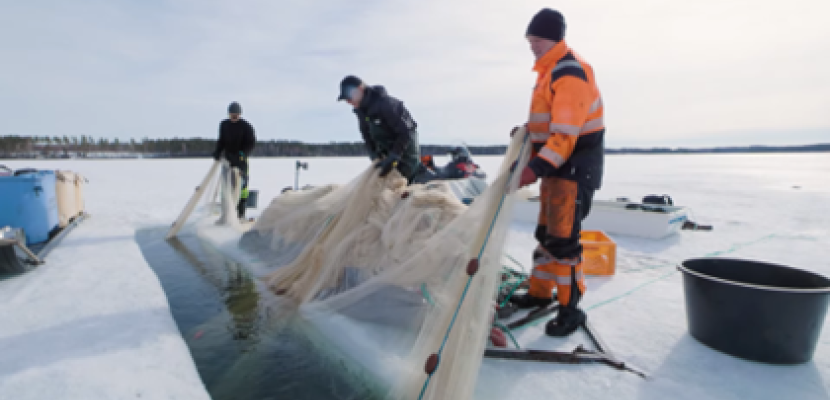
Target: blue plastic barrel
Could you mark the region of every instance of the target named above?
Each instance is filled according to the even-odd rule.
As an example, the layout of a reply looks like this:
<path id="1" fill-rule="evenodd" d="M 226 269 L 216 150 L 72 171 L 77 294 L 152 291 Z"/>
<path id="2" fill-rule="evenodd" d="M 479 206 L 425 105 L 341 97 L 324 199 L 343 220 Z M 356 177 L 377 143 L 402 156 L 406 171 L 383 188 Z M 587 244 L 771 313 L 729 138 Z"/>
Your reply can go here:
<path id="1" fill-rule="evenodd" d="M 35 244 L 45 242 L 50 238 L 50 234 L 57 229 L 59 224 L 56 196 L 56 177 L 53 171 L 37 171 L 16 176 L 0 176 L 0 227 L 7 226 L 24 229 L 28 244 Z"/>

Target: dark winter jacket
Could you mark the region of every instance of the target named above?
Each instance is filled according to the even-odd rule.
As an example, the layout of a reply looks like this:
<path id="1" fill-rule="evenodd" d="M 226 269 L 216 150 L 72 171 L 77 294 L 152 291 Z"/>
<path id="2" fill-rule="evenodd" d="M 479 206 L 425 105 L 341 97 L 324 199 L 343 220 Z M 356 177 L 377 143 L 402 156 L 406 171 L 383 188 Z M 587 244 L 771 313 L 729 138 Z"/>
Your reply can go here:
<path id="1" fill-rule="evenodd" d="M 213 157 L 217 159 L 223 156 L 234 166 L 239 166 L 240 162 L 247 158 L 254 149 L 256 142 L 256 138 L 254 129 L 245 119 L 240 119 L 236 122 L 232 122 L 230 119 L 226 119 L 221 122 L 219 130 L 219 135 Z"/>
<path id="2" fill-rule="evenodd" d="M 361 132 L 369 155 L 371 159 L 383 158 L 392 153 L 398 154 L 400 158 L 397 168 L 402 175 L 411 180 L 418 169 L 420 162 L 420 150 L 418 142 L 417 125 L 402 102 L 388 94 L 382 86 L 372 86 L 366 88 L 363 98 L 359 106 L 354 111 L 357 116 Z"/>

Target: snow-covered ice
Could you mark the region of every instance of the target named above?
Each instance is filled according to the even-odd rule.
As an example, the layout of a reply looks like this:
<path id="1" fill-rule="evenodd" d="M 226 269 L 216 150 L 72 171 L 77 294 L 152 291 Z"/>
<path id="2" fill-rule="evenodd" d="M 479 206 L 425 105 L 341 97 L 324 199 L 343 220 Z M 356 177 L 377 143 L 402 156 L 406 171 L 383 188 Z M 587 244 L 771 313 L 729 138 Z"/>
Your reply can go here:
<path id="1" fill-rule="evenodd" d="M 617 236 L 613 237 L 618 244 L 617 273 L 613 278 L 588 278 L 589 291 L 584 301 L 590 320 L 616 356 L 651 374 L 647 382 L 634 375 L 598 365 L 573 366 L 486 360 L 479 376 L 477 395 L 483 399 L 523 399 L 558 395 L 572 399 L 830 399 L 830 322 L 825 324 L 813 361 L 800 366 L 774 366 L 740 360 L 714 351 L 696 341 L 687 332 L 682 276 L 675 267 L 685 259 L 708 256 L 738 257 L 779 263 L 830 275 L 830 260 L 827 255 L 830 239 L 830 160 L 826 154 L 795 155 L 612 156 L 607 158 L 605 185 L 596 198 L 628 197 L 636 199 L 648 194 L 670 194 L 676 203 L 692 207 L 694 221 L 715 226 L 713 232 L 688 232 L 659 241 Z M 546 338 L 541 324 L 519 332 L 517 340 L 529 348 L 572 350 L 578 343 L 591 344 L 583 334 L 564 341 Z M 533 245 L 530 227 L 514 233 L 508 251 L 528 266 Z"/>
<path id="2" fill-rule="evenodd" d="M 596 198 L 625 196 L 635 199 L 647 194 L 670 194 L 677 204 L 692 207 L 694 221 L 715 226 L 713 232 L 687 232 L 660 241 L 614 236 L 618 245 L 617 274 L 610 278 L 591 278 L 584 303 L 592 323 L 618 357 L 652 374 L 650 381 L 600 365 L 561 365 L 485 360 L 478 379 L 476 399 L 570 398 L 575 399 L 775 399 L 779 398 L 830 399 L 830 330 L 826 323 L 813 361 L 799 366 L 771 366 L 739 360 L 716 352 L 695 341 L 687 333 L 681 277 L 674 267 L 685 258 L 719 255 L 777 262 L 830 275 L 827 249 L 830 244 L 830 158 L 825 154 L 795 155 L 734 155 L 608 156 L 604 186 Z M 99 399 L 124 398 L 208 398 L 168 307 L 162 288 L 134 241 L 139 228 L 170 226 L 212 161 L 202 160 L 71 160 L 3 161 L 12 168 L 73 169 L 88 177 L 87 208 L 92 217 L 69 235 L 48 257 L 47 264 L 23 276 L 0 281 L 0 398 L 29 399 L 56 398 Z M 260 210 L 294 180 L 294 159 L 252 159 L 250 187 L 260 190 Z M 364 158 L 325 159 L 311 157 L 308 170 L 300 171 L 300 186 L 347 182 L 367 165 Z M 544 337 L 541 324 L 519 331 L 518 340 L 526 347 L 568 349 L 588 341 L 579 334 L 564 341 Z M 515 224 L 506 250 L 528 267 L 533 246 L 532 226 Z M 498 157 L 475 157 L 485 170 L 493 174 L 500 162 Z"/>

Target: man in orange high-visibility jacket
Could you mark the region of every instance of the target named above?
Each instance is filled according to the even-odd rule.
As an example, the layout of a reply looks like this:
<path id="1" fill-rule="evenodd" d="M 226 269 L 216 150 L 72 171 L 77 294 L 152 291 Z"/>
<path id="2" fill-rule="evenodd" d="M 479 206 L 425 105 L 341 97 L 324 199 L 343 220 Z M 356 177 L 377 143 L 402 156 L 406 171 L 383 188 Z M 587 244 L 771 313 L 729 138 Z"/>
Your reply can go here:
<path id="1" fill-rule="evenodd" d="M 580 241 L 581 222 L 589 213 L 594 191 L 600 188 L 604 155 L 603 144 L 604 135 L 603 106 L 591 66 L 572 51 L 564 41 L 565 25 L 564 18 L 558 11 L 543 9 L 534 16 L 527 30 L 527 39 L 536 58 L 534 70 L 539 74 L 533 94 L 527 127 L 533 146 L 532 158 L 522 172 L 520 186 L 526 186 L 541 178 L 540 213 L 535 236 L 540 244 L 534 252 L 534 265 L 528 293 L 515 299 L 515 303 L 522 308 L 547 305 L 552 303 L 552 293 L 555 288 L 561 311 L 546 326 L 546 334 L 553 336 L 568 336 L 586 321 L 586 314 L 577 306 L 586 289 L 582 268 L 582 248 Z"/>

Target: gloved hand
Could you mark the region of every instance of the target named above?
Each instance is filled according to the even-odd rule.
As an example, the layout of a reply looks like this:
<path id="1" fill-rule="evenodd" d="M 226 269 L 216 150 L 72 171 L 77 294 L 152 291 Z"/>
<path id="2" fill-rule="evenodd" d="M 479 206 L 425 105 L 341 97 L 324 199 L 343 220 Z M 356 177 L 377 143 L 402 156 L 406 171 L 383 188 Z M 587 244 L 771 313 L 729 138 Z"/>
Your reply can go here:
<path id="1" fill-rule="evenodd" d="M 221 158 L 221 152 L 214 152 L 213 154 L 213 158 L 215 161 L 219 161 Z"/>
<path id="2" fill-rule="evenodd" d="M 519 187 L 523 187 L 531 184 L 535 182 L 538 178 L 535 172 L 529 167 L 525 167 L 522 172 L 519 184 Z"/>
<path id="3" fill-rule="evenodd" d="M 395 153 L 391 153 L 380 162 L 375 165 L 375 169 L 376 168 L 380 169 L 379 177 L 385 177 L 390 171 L 391 173 L 392 168 L 395 168 L 400 160 L 400 156 Z"/>

